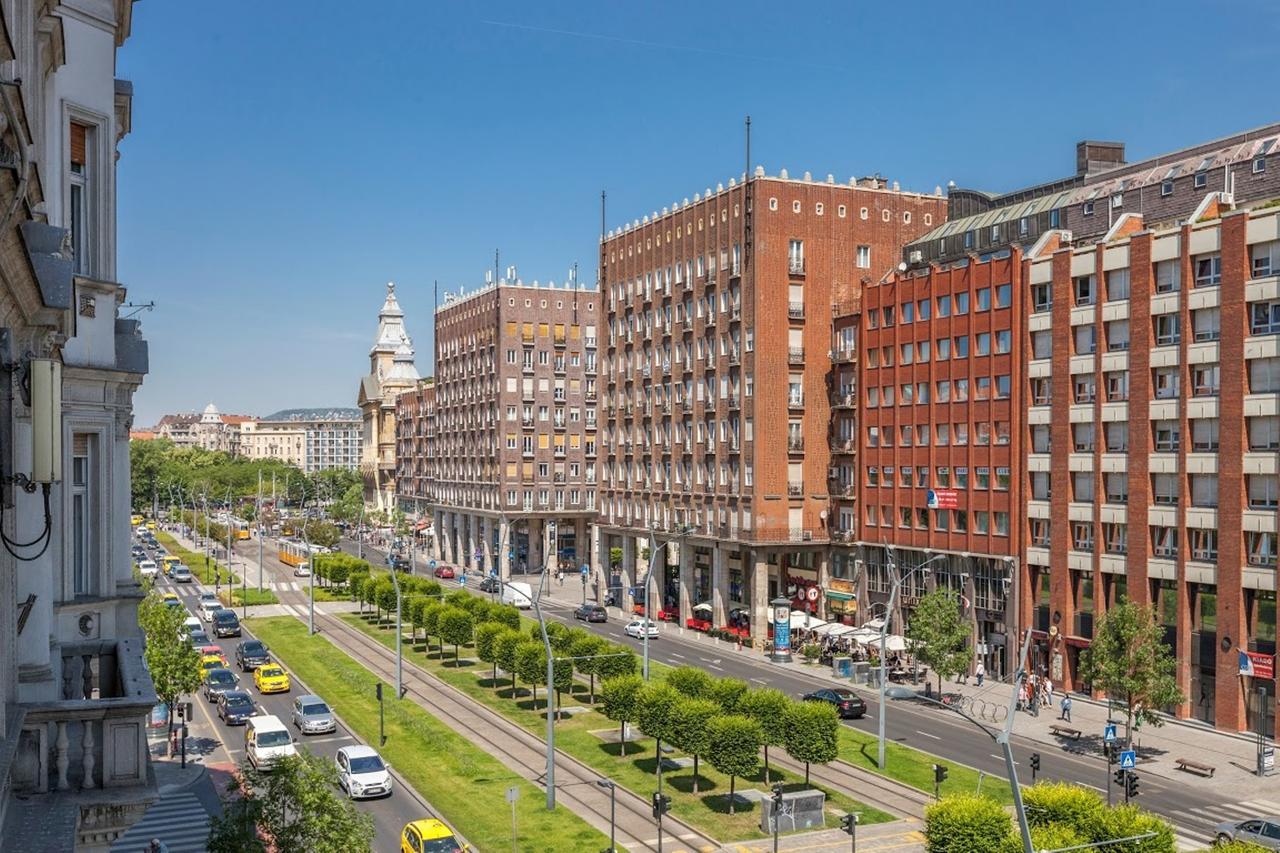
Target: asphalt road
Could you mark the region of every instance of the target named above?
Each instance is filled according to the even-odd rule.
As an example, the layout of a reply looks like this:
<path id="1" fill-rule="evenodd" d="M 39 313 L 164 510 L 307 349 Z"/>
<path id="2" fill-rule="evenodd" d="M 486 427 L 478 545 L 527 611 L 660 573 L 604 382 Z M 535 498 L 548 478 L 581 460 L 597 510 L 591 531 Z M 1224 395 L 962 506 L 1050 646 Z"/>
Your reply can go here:
<path id="1" fill-rule="evenodd" d="M 886 716 L 886 738 L 974 768 L 1003 779 L 1007 774 L 999 747 L 973 725 L 946 708 L 902 701 L 890 701 Z M 662 626 L 664 634 L 659 640 L 650 640 L 650 659 L 674 666 L 692 665 L 720 676 L 734 676 L 754 685 L 770 686 L 798 696 L 831 682 L 770 664 L 758 653 L 725 651 L 723 646 L 681 636 L 675 626 Z M 1244 804 L 1226 804 L 1214 794 L 1211 779 L 1196 787 L 1142 774 L 1138 804 L 1172 821 L 1181 839 L 1207 845 L 1213 839 L 1211 828 L 1218 820 L 1237 815 L 1242 819 L 1253 812 Z M 1013 735 L 1014 753 L 1022 783 L 1030 784 L 1029 756 L 1034 752 L 1041 754 L 1040 778 L 1058 779 L 1084 785 L 1105 794 L 1113 771 L 1100 754 L 1078 754 L 1061 747 Z M 622 620 L 590 624 L 573 619 L 571 606 L 550 601 L 543 607 L 547 617 L 585 628 L 641 652 L 642 642 L 624 635 Z M 878 727 L 878 692 L 855 687 L 869 703 L 866 717 L 844 722 L 853 728 L 875 735 Z M 580 584 L 567 578 L 563 587 L 552 593 L 568 599 Z M 364 558 L 385 563 L 380 551 L 365 544 Z M 355 543 L 343 540 L 342 549 L 355 555 L 358 549 Z M 1117 802 L 1124 800 L 1122 790 L 1112 785 L 1112 793 Z M 542 576 L 530 575 L 527 580 L 536 588 Z M 441 580 L 445 586 L 458 587 L 457 581 Z M 547 577 L 547 583 L 555 584 L 554 577 Z"/>
<path id="2" fill-rule="evenodd" d="M 379 851 L 399 851 L 400 834 L 405 824 L 435 813 L 426 802 L 397 775 L 391 796 L 378 799 L 356 801 L 357 808 L 370 814 L 374 820 L 376 835 L 373 849 Z M 291 714 L 294 698 L 311 692 L 290 672 L 291 690 L 287 693 L 261 695 L 254 687 L 252 673 L 241 673 L 235 665 L 234 652 L 239 642 L 254 638 L 250 630 L 242 627 L 243 637 L 212 639 L 213 643 L 220 645 L 230 661 L 242 689 L 250 693 L 263 713 L 275 715 L 292 728 Z M 231 758 L 238 763 L 245 759 L 243 726 L 227 726 L 218 719 L 215 704 L 208 702 L 201 692 L 190 698 L 197 714 L 203 714 L 220 739 Z M 294 730 L 299 745 L 332 761 L 341 746 L 364 743 L 339 722 L 336 732 L 330 734 L 306 735 Z M 197 602 L 204 587 L 196 581 L 189 584 L 175 584 L 162 576 L 157 581 L 162 590 L 176 592 L 190 614 L 198 616 Z M 336 714 L 341 715 L 342 707 L 335 707 Z"/>

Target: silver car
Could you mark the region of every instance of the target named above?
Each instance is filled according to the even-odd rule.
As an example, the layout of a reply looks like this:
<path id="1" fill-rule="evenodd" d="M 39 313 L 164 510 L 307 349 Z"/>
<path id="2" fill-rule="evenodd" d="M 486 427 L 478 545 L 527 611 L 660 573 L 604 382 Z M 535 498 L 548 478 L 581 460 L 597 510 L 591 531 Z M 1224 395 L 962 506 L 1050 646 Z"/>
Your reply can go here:
<path id="1" fill-rule="evenodd" d="M 1280 816 L 1269 816 L 1264 818 L 1249 819 L 1244 821 L 1229 821 L 1218 824 L 1214 829 L 1216 843 L 1224 843 L 1232 840 L 1249 842 L 1268 850 L 1280 850 Z"/>
<path id="2" fill-rule="evenodd" d="M 320 697 L 312 695 L 303 695 L 294 700 L 292 712 L 292 721 L 296 728 L 304 734 L 313 734 L 330 733 L 336 731 L 336 719 L 331 709 Z"/>

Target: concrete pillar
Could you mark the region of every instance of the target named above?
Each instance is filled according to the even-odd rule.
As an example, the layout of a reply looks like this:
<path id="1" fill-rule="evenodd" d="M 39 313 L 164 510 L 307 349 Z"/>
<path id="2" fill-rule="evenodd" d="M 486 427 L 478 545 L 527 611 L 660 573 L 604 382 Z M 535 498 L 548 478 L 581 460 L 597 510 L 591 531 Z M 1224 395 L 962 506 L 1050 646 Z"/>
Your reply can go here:
<path id="1" fill-rule="evenodd" d="M 634 600 L 631 594 L 631 590 L 635 583 L 636 549 L 636 541 L 634 537 L 625 533 L 622 537 L 623 557 L 621 566 L 622 588 L 618 597 L 619 604 L 626 613 L 634 613 Z"/>
<path id="2" fill-rule="evenodd" d="M 447 511 L 439 512 L 440 524 L 437 534 L 440 552 L 439 561 L 445 563 L 451 563 L 453 550 L 452 533 L 452 522 L 451 513 Z"/>
<path id="3" fill-rule="evenodd" d="M 680 624 L 684 625 L 693 615 L 692 606 L 696 604 L 694 592 L 693 547 L 686 537 L 679 543 L 679 616 Z"/>
<path id="4" fill-rule="evenodd" d="M 480 534 L 478 551 L 483 555 L 477 567 L 477 571 L 487 575 L 493 565 L 493 548 L 491 520 L 488 516 L 480 516 L 479 521 Z"/>
<path id="5" fill-rule="evenodd" d="M 603 599 L 607 594 L 606 588 L 608 584 L 607 570 L 608 566 L 608 556 L 605 552 L 605 543 L 598 524 L 593 523 L 589 524 L 590 541 L 589 559 L 590 563 L 592 592 L 597 602 Z"/>
<path id="6" fill-rule="evenodd" d="M 717 545 L 713 547 L 712 573 L 711 586 L 713 613 L 713 628 L 723 628 L 727 623 L 727 604 L 729 592 L 727 565 L 727 551 L 722 547 Z"/>
<path id="7" fill-rule="evenodd" d="M 816 557 L 817 575 L 817 582 L 819 593 L 819 597 L 812 605 L 813 616 L 819 619 L 826 620 L 829 614 L 825 604 L 825 590 L 829 588 L 831 575 L 831 554 L 829 549 L 823 549 L 818 552 Z"/>
<path id="8" fill-rule="evenodd" d="M 511 536 L 511 523 L 504 517 L 499 522 L 497 548 L 497 565 L 500 577 L 504 581 L 509 581 L 511 574 L 511 555 L 513 546 Z"/>
<path id="9" fill-rule="evenodd" d="M 439 562 L 443 560 L 443 543 L 444 511 L 433 511 L 432 542 L 432 546 L 433 558 Z"/>
<path id="10" fill-rule="evenodd" d="M 527 566 L 530 571 L 536 568 L 540 569 L 543 564 L 543 551 L 544 523 L 542 519 L 530 518 L 527 523 L 527 531 L 528 549 Z"/>
<path id="11" fill-rule="evenodd" d="M 752 553 L 751 591 L 749 608 L 752 638 L 758 643 L 763 643 L 767 637 L 767 627 L 769 615 L 768 600 L 768 576 L 769 568 L 766 554 L 758 550 Z"/>

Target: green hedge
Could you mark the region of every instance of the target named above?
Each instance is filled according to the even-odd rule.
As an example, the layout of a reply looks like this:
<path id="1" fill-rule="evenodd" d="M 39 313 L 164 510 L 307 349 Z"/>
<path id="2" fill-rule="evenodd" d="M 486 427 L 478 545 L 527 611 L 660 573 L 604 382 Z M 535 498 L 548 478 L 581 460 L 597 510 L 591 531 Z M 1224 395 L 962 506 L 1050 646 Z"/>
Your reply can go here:
<path id="1" fill-rule="evenodd" d="M 962 794 L 950 796 L 925 808 L 926 849 L 931 853 L 1005 853 L 1007 840 L 1014 830 L 1010 815 L 995 801 L 973 795 Z"/>

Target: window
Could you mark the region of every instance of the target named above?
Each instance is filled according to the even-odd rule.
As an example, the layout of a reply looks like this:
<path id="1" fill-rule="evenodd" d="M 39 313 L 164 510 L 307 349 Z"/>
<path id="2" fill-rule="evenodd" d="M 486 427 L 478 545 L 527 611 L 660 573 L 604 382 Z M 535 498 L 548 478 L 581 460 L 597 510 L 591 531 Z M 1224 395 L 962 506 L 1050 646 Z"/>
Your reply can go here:
<path id="1" fill-rule="evenodd" d="M 1032 358 L 1037 359 L 1042 359 L 1051 357 L 1052 353 L 1052 334 L 1050 330 L 1040 330 L 1031 332 L 1031 342 Z"/>
<path id="2" fill-rule="evenodd" d="M 1206 188 L 1207 184 L 1207 172 L 1203 171 L 1199 171 L 1194 175 L 1193 182 L 1193 187 L 1196 189 Z"/>
<path id="3" fill-rule="evenodd" d="M 1216 508 L 1218 504 L 1218 479 L 1216 474 L 1190 474 L 1189 478 L 1191 505 L 1200 508 Z"/>
<path id="4" fill-rule="evenodd" d="M 1180 290 L 1180 265 L 1176 259 L 1155 262 L 1155 289 L 1157 293 L 1168 293 Z"/>
<path id="5" fill-rule="evenodd" d="M 1280 392 L 1280 358 L 1275 357 L 1251 359 L 1248 362 L 1249 394 Z"/>
<path id="6" fill-rule="evenodd" d="M 974 381 L 974 399 L 977 401 L 982 401 L 990 399 L 991 389 L 991 377 L 977 377 Z"/>
<path id="7" fill-rule="evenodd" d="M 1092 274 L 1085 276 L 1079 276 L 1074 279 L 1073 288 L 1074 302 L 1076 306 L 1086 306 L 1095 304 L 1096 298 L 1095 278 Z"/>
<path id="8" fill-rule="evenodd" d="M 957 489 L 968 489 L 968 467 L 957 467 L 954 472 L 955 476 L 955 484 Z"/>
<path id="9" fill-rule="evenodd" d="M 1103 523 L 1104 546 L 1107 554 L 1122 555 L 1127 554 L 1127 525 L 1120 523 Z"/>
<path id="10" fill-rule="evenodd" d="M 1153 504 L 1176 506 L 1179 500 L 1179 492 L 1178 475 L 1170 473 L 1156 473 L 1151 475 Z"/>
<path id="11" fill-rule="evenodd" d="M 1127 351 L 1130 346 L 1129 320 L 1113 320 L 1105 323 L 1104 326 L 1108 351 Z"/>
<path id="12" fill-rule="evenodd" d="M 1051 452 L 1051 432 L 1048 424 L 1033 424 L 1030 428 L 1030 434 L 1033 453 L 1047 453 Z"/>
<path id="13" fill-rule="evenodd" d="M 909 324 L 914 322 L 914 302 L 905 302 L 900 307 L 901 324 Z"/>
<path id="14" fill-rule="evenodd" d="M 1091 375 L 1078 374 L 1074 378 L 1074 402 L 1078 404 L 1091 403 L 1096 400 L 1096 385 L 1095 378 Z"/>
<path id="15" fill-rule="evenodd" d="M 991 347 L 991 338 L 990 333 L 982 332 L 975 335 L 975 355 L 980 356 L 989 355 Z"/>
<path id="16" fill-rule="evenodd" d="M 1263 174 L 1266 170 L 1266 160 L 1265 156 L 1260 156 L 1253 159 L 1252 172 L 1254 174 Z"/>
<path id="17" fill-rule="evenodd" d="M 1082 216 L 1092 216 L 1094 213 L 1094 201 L 1087 201 L 1082 204 Z"/>
<path id="18" fill-rule="evenodd" d="M 995 352 L 998 354 L 1005 354 L 1011 352 L 1011 332 L 1007 330 L 995 332 Z"/>
<path id="19" fill-rule="evenodd" d="M 1011 379 L 1010 375 L 997 375 L 996 380 L 996 399 L 1005 399 L 1009 397 L 1011 392 Z"/>
<path id="20" fill-rule="evenodd" d="M 789 271 L 793 274 L 799 274 L 804 272 L 804 248 L 803 241 L 798 239 L 791 239 L 789 242 Z"/>
<path id="21" fill-rule="evenodd" d="M 1180 395 L 1179 381 L 1180 383 L 1178 368 L 1174 367 L 1161 367 L 1153 370 L 1153 385 L 1155 399 L 1177 399 Z"/>
<path id="22" fill-rule="evenodd" d="M 1104 426 L 1105 448 L 1107 452 L 1125 452 L 1128 448 L 1128 422 L 1109 422 Z"/>
<path id="23" fill-rule="evenodd" d="M 1127 400 L 1129 395 L 1129 382 L 1128 371 L 1113 371 L 1103 374 L 1106 388 L 1106 398 L 1108 402 L 1118 402 Z"/>
<path id="24" fill-rule="evenodd" d="M 1079 355 L 1092 354 L 1096 352 L 1096 327 L 1091 324 L 1074 326 L 1074 332 L 1075 354 Z"/>
<path id="25" fill-rule="evenodd" d="M 1174 191 L 1174 182 L 1171 180 L 1163 180 L 1161 184 L 1161 196 L 1166 197 L 1172 195 Z"/>
<path id="26" fill-rule="evenodd" d="M 1010 467 L 997 467 L 996 472 L 995 489 L 998 491 L 1008 491 L 1010 484 Z"/>
<path id="27" fill-rule="evenodd" d="M 1034 471 L 1029 473 L 1031 499 L 1036 500 L 1049 500 L 1051 496 L 1051 476 L 1049 472 L 1043 471 Z"/>
<path id="28" fill-rule="evenodd" d="M 1094 424 L 1090 422 L 1079 422 L 1071 424 L 1074 451 L 1079 453 L 1092 452 L 1095 448 L 1095 433 Z"/>
<path id="29" fill-rule="evenodd" d="M 951 315 L 952 303 L 952 298 L 948 295 L 938 296 L 936 301 L 938 318 L 946 318 Z"/>
<path id="30" fill-rule="evenodd" d="M 1072 500 L 1078 502 L 1092 502 L 1094 498 L 1094 474 L 1090 472 L 1079 471 L 1071 473 L 1072 485 Z"/>
<path id="31" fill-rule="evenodd" d="M 857 267 L 861 269 L 867 269 L 871 267 L 871 247 L 868 245 L 859 245 L 857 248 Z"/>
<path id="32" fill-rule="evenodd" d="M 1192 310 L 1193 331 L 1194 341 L 1199 342 L 1215 341 L 1220 339 L 1220 308 L 1215 307 Z"/>
<path id="33" fill-rule="evenodd" d="M 951 384 L 950 380 L 939 380 L 936 385 L 936 391 L 935 398 L 936 402 L 941 403 L 950 402 L 951 396 Z"/>
<path id="34" fill-rule="evenodd" d="M 1245 537 L 1247 560 L 1251 566 L 1275 567 L 1277 563 L 1277 535 L 1274 533 L 1246 532 Z"/>
<path id="35" fill-rule="evenodd" d="M 938 361 L 945 361 L 950 359 L 951 353 L 951 340 L 948 338 L 940 338 L 935 343 L 935 350 L 936 354 L 935 359 Z"/>
<path id="36" fill-rule="evenodd" d="M 1157 452 L 1176 452 L 1180 446 L 1180 430 L 1178 422 L 1173 420 L 1157 420 L 1153 425 L 1154 447 Z"/>
<path id="37" fill-rule="evenodd" d="M 1002 308 L 1011 306 L 1011 284 L 1005 284 L 997 285 L 995 289 L 996 297 L 996 308 Z"/>
<path id="38" fill-rule="evenodd" d="M 930 310 L 931 302 L 927 299 L 918 301 L 917 306 L 917 315 L 919 320 L 924 321 L 930 319 Z"/>
<path id="39" fill-rule="evenodd" d="M 1280 479 L 1275 475 L 1254 474 L 1246 476 L 1248 503 L 1249 509 L 1273 510 L 1280 506 Z"/>
<path id="40" fill-rule="evenodd" d="M 991 307 L 991 295 L 990 288 L 979 288 L 976 292 L 976 311 L 988 311 Z"/>
<path id="41" fill-rule="evenodd" d="M 1153 555 L 1158 558 L 1169 559 L 1176 558 L 1178 553 L 1178 532 L 1176 528 L 1154 526 L 1150 528 Z"/>
<path id="42" fill-rule="evenodd" d="M 1200 419 L 1194 419 L 1190 422 L 1192 434 L 1192 451 L 1197 452 L 1216 452 L 1219 448 L 1219 420 L 1215 418 L 1204 418 Z"/>
<path id="43" fill-rule="evenodd" d="M 1215 286 L 1221 284 L 1221 256 L 1217 253 L 1196 256 L 1193 260 L 1194 272 L 1194 287 L 1200 287 Z"/>
<path id="44" fill-rule="evenodd" d="M 1105 272 L 1105 277 L 1108 301 L 1113 301 L 1126 299 L 1130 298 L 1130 281 L 1128 269 L 1118 269 Z"/>
<path id="45" fill-rule="evenodd" d="M 1073 522 L 1072 527 L 1073 550 L 1091 553 L 1094 549 L 1094 534 L 1092 522 Z"/>
<path id="46" fill-rule="evenodd" d="M 1258 302 L 1249 304 L 1250 316 L 1250 333 L 1256 335 L 1280 334 L 1280 302 Z"/>
<path id="47" fill-rule="evenodd" d="M 1250 246 L 1251 264 L 1251 274 L 1253 278 L 1257 278 L 1280 274 L 1280 240 L 1274 240 Z"/>
<path id="48" fill-rule="evenodd" d="M 1104 485 L 1106 493 L 1106 502 L 1116 504 L 1123 504 L 1128 502 L 1127 473 L 1123 472 L 1109 472 L 1104 475 Z"/>
<path id="49" fill-rule="evenodd" d="M 950 442 L 950 425 L 946 423 L 935 424 L 935 444 L 938 446 L 947 446 Z"/>
<path id="50" fill-rule="evenodd" d="M 954 358 L 958 359 L 967 358 L 969 354 L 969 340 L 967 336 L 958 336 L 954 338 Z"/>
<path id="51" fill-rule="evenodd" d="M 1249 450 L 1273 450 L 1280 449 L 1280 417 L 1274 416 L 1253 416 L 1248 418 Z"/>
<path id="52" fill-rule="evenodd" d="M 93 516 L 96 511 L 94 496 L 94 435 L 76 434 L 73 439 L 71 488 L 72 496 L 72 595 L 90 595 L 96 592 L 94 569 L 98 562 L 94 554 L 95 542 Z"/>
<path id="53" fill-rule="evenodd" d="M 1048 547 L 1050 538 L 1050 523 L 1048 519 L 1031 518 L 1030 521 L 1030 528 L 1031 544 L 1035 547 Z"/>
<path id="54" fill-rule="evenodd" d="M 1180 343 L 1180 319 L 1179 315 L 1171 313 L 1155 315 L 1153 321 L 1156 342 L 1157 346 L 1172 345 Z"/>
<path id="55" fill-rule="evenodd" d="M 954 314 L 958 316 L 969 314 L 969 294 L 965 292 L 954 293 Z"/>
<path id="56" fill-rule="evenodd" d="M 71 121 L 69 127 L 70 145 L 68 222 L 71 233 L 71 243 L 74 256 L 75 272 L 82 275 L 91 275 L 94 270 L 93 256 L 96 251 L 97 218 L 94 214 L 96 205 L 95 189 L 97 179 L 90 154 L 94 149 L 96 130 L 86 125 Z"/>
<path id="57" fill-rule="evenodd" d="M 1050 283 L 1044 283 L 1031 285 L 1031 293 L 1034 312 L 1041 312 L 1050 310 L 1052 306 L 1052 288 Z"/>
<path id="58" fill-rule="evenodd" d="M 989 534 L 989 514 L 985 511 L 974 511 L 973 515 L 974 523 L 974 532 L 980 534 Z"/>
<path id="59" fill-rule="evenodd" d="M 1051 403 L 1052 397 L 1052 385 L 1049 378 L 1031 378 L 1031 393 L 1033 405 L 1047 405 Z"/>

